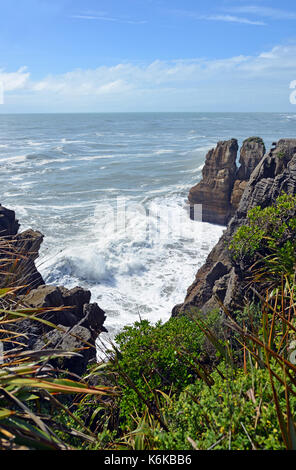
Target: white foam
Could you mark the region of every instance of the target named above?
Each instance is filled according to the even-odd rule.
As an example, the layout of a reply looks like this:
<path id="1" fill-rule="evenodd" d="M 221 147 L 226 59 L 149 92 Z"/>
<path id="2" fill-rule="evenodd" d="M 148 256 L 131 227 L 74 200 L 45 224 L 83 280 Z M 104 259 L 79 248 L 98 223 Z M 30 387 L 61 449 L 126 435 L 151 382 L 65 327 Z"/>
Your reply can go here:
<path id="1" fill-rule="evenodd" d="M 88 161 L 104 159 L 113 159 L 118 157 L 120 155 L 114 154 L 116 155 L 105 154 L 107 155 L 98 155 L 90 156 L 80 157 L 79 160 L 82 161 Z"/>
<path id="2" fill-rule="evenodd" d="M 61 140 L 62 145 L 63 144 L 72 144 L 81 143 L 85 143 L 85 140 L 74 140 L 63 138 Z"/>
<path id="3" fill-rule="evenodd" d="M 159 150 L 154 152 L 155 155 L 161 155 L 174 153 L 176 151 L 173 149 L 161 149 Z"/>
<path id="4" fill-rule="evenodd" d="M 147 237 L 147 217 L 137 206 L 128 208 L 125 227 L 114 230 L 114 220 L 103 204 L 97 206 L 94 217 L 86 221 L 88 229 L 79 241 L 75 240 L 72 247 L 59 254 L 42 267 L 42 272 L 48 282 L 61 284 L 71 287 L 81 284 L 91 289 L 93 301 L 97 301 L 107 313 L 107 326 L 113 336 L 123 325 L 134 323 L 140 316 L 154 322 L 160 319 L 166 321 L 170 316 L 172 307 L 184 299 L 188 287 L 192 282 L 198 267 L 203 263 L 209 251 L 222 234 L 223 228 L 204 223 L 191 221 L 184 207 L 183 197 L 179 196 L 163 197 L 159 196 L 147 203 L 149 214 L 149 232 Z"/>
<path id="5" fill-rule="evenodd" d="M 42 147 L 44 146 L 44 142 L 38 142 L 29 140 L 28 142 L 27 140 L 27 144 L 30 146 L 35 147 Z"/>
<path id="6" fill-rule="evenodd" d="M 6 156 L 0 159 L 3 161 L 11 163 L 17 163 L 26 161 L 26 155 L 15 155 L 17 156 L 10 157 L 6 157 Z"/>

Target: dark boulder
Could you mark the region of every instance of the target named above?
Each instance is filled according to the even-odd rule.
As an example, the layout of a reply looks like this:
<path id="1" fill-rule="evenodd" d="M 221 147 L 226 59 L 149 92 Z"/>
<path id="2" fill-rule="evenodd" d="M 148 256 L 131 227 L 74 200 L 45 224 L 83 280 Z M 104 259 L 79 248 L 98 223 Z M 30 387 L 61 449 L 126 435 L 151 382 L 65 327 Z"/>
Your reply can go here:
<path id="1" fill-rule="evenodd" d="M 46 348 L 54 349 L 58 351 L 72 352 L 77 353 L 71 357 L 60 357 L 50 361 L 56 368 L 76 374 L 80 376 L 85 372 L 90 361 L 96 359 L 96 352 L 95 343 L 93 342 L 91 333 L 88 329 L 81 326 L 75 326 L 72 328 L 61 325 L 58 325 L 58 330 L 51 331 L 39 337 L 34 345 L 34 349 L 39 350 Z"/>
<path id="2" fill-rule="evenodd" d="M 16 235 L 20 226 L 18 222 L 15 217 L 15 212 L 4 207 L 0 204 L 0 237 L 3 237 L 12 236 Z"/>

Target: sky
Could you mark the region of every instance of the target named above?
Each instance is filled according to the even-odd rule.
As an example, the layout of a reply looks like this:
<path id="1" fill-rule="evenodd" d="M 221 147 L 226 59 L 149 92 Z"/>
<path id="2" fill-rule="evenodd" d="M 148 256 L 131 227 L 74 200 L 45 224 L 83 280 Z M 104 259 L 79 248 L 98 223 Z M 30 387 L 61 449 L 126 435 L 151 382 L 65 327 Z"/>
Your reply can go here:
<path id="1" fill-rule="evenodd" d="M 3 102 L 0 106 L 0 113 L 65 112 L 296 112 L 296 0 L 134 0 L 0 0 L 0 87 L 3 91 Z"/>

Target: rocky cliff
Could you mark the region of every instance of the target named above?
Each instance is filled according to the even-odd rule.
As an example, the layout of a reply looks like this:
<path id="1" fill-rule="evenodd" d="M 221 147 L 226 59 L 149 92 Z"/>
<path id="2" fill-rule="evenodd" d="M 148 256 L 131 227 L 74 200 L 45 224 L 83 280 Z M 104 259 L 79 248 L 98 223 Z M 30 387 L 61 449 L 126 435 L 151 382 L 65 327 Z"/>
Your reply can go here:
<path id="1" fill-rule="evenodd" d="M 202 180 L 190 190 L 188 198 L 190 204 L 193 210 L 195 204 L 203 206 L 203 221 L 220 225 L 226 225 L 236 210 L 238 206 L 244 190 L 252 172 L 263 157 L 265 153 L 265 147 L 262 139 L 256 137 L 252 137 L 244 141 L 240 153 L 240 166 L 238 170 L 237 166 L 238 142 L 234 139 L 218 143 L 216 148 L 209 151 L 206 157 L 206 160 L 202 175 Z"/>
<path id="2" fill-rule="evenodd" d="M 105 312 L 95 303 L 90 303 L 91 293 L 79 287 L 69 290 L 63 287 L 47 286 L 35 265 L 44 236 L 39 232 L 28 230 L 18 234 L 20 226 L 13 211 L 0 206 L 0 287 L 22 287 L 17 292 L 17 296 L 13 303 L 17 303 L 19 307 L 33 309 L 44 309 L 45 313 L 42 318 L 58 326 L 58 330 L 53 330 L 50 326 L 29 320 L 18 322 L 16 331 L 22 335 L 22 341 L 30 349 L 57 348 L 68 351 L 73 351 L 84 347 L 79 356 L 72 358 L 65 359 L 63 366 L 72 372 L 80 374 L 85 372 L 88 362 L 96 357 L 96 348 L 85 348 L 85 342 L 95 346 L 96 339 L 102 331 L 106 331 L 103 325 L 106 319 Z"/>
<path id="3" fill-rule="evenodd" d="M 219 242 L 210 253 L 205 263 L 197 273 L 195 280 L 189 288 L 183 304 L 176 306 L 173 310 L 173 316 L 181 314 L 193 308 L 197 308 L 205 313 L 218 306 L 216 295 L 227 306 L 234 306 L 241 303 L 247 293 L 243 289 L 243 280 L 245 273 L 239 271 L 232 265 L 228 246 L 234 234 L 240 226 L 245 224 L 248 211 L 257 206 L 264 208 L 271 205 L 283 191 L 289 194 L 296 194 L 296 139 L 285 139 L 279 141 L 264 157 L 256 167 L 247 183 L 235 214 Z M 249 164 L 245 164 L 245 152 L 241 158 L 244 169 L 239 173 L 240 177 L 247 177 L 252 168 Z M 262 142 L 258 143 L 260 153 L 263 149 Z M 252 164 L 254 165 L 257 157 L 255 157 Z"/>

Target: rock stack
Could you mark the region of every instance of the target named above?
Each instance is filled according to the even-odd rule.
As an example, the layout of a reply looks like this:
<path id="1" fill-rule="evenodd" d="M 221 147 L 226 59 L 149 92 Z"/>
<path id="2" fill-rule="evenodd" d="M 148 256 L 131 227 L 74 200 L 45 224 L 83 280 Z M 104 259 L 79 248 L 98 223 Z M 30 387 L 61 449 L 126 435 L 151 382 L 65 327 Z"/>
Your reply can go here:
<path id="1" fill-rule="evenodd" d="M 281 193 L 296 194 L 296 139 L 282 139 L 264 157 L 256 167 L 247 183 L 236 212 L 219 242 L 210 253 L 205 263 L 198 271 L 194 282 L 189 288 L 183 304 L 176 306 L 173 310 L 173 317 L 196 308 L 205 313 L 219 306 L 216 297 L 217 295 L 226 307 L 241 306 L 245 294 L 242 289 L 244 277 L 247 273 L 239 272 L 232 264 L 228 246 L 238 228 L 245 224 L 248 211 L 257 206 L 264 208 L 272 205 Z M 257 161 L 257 157 L 253 158 L 252 166 L 244 160 L 247 154 L 243 152 L 241 157 L 242 171 L 238 174 L 240 178 L 246 178 Z M 263 152 L 262 142 L 258 143 L 258 151 Z M 250 146 L 245 142 L 244 148 L 249 152 Z"/>
<path id="2" fill-rule="evenodd" d="M 264 143 L 262 139 L 257 137 L 252 137 L 245 140 L 243 143 L 240 153 L 240 167 L 237 172 L 236 177 L 233 188 L 230 203 L 231 201 L 231 215 L 235 215 L 234 214 L 238 207 L 244 191 L 250 178 L 252 173 L 255 169 L 266 153 L 266 149 Z"/>
<path id="3" fill-rule="evenodd" d="M 240 168 L 238 169 L 236 164 L 238 151 L 239 147 L 236 139 L 232 139 L 228 141 L 219 142 L 216 148 L 209 151 L 206 157 L 206 162 L 202 172 L 203 177 L 201 181 L 190 190 L 188 199 L 193 210 L 194 205 L 202 205 L 203 217 L 202 221 L 220 225 L 226 225 L 235 212 L 238 206 L 243 193 L 251 174 L 265 154 L 265 147 L 261 138 L 253 137 L 244 141 L 240 154 Z"/>

